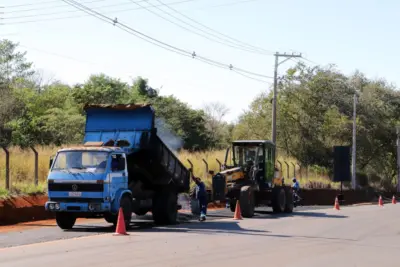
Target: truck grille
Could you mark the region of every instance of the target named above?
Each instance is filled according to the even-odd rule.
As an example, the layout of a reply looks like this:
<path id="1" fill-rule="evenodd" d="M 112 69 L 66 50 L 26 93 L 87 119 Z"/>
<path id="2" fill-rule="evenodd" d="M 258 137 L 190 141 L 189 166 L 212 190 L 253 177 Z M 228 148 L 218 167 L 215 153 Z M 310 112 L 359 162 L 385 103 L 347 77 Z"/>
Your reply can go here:
<path id="1" fill-rule="evenodd" d="M 66 191 L 73 192 L 71 191 L 82 192 L 103 192 L 104 186 L 103 184 L 84 184 L 76 183 L 78 184 L 70 183 L 49 183 L 48 186 L 48 190 L 51 191 Z"/>

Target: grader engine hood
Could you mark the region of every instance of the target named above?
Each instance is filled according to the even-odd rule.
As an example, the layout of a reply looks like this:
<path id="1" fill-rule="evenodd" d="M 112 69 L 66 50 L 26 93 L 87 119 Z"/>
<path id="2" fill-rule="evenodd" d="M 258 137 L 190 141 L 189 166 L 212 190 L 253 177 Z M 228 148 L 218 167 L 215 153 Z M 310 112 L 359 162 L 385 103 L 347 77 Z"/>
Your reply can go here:
<path id="1" fill-rule="evenodd" d="M 226 182 L 233 182 L 237 180 L 245 178 L 244 177 L 244 173 L 241 167 L 235 167 L 237 168 L 232 168 L 227 170 L 221 171 L 219 174 L 223 175 L 226 179 Z"/>

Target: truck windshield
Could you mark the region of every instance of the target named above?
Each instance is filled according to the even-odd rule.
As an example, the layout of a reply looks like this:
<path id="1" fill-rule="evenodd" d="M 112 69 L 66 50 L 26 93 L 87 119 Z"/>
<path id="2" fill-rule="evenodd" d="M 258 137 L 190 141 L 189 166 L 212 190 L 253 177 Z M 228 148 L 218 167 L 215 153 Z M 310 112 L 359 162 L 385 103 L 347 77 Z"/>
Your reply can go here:
<path id="1" fill-rule="evenodd" d="M 77 173 L 82 172 L 100 173 L 104 173 L 106 169 L 108 157 L 109 152 L 89 151 L 63 151 L 58 153 L 53 166 L 52 171 L 65 171 Z"/>
<path id="2" fill-rule="evenodd" d="M 234 161 L 236 166 L 242 166 L 248 162 L 249 161 L 250 161 L 254 162 L 256 158 L 257 148 L 257 146 L 234 146 L 234 150 L 233 148 L 234 154 Z"/>

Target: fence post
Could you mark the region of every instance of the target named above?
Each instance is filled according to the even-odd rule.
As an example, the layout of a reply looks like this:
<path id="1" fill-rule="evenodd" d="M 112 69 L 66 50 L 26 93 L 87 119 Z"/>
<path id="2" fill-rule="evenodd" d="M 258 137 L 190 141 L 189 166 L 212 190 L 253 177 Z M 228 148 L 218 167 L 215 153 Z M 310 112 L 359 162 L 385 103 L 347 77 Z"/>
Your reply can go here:
<path id="1" fill-rule="evenodd" d="M 34 177 L 35 181 L 34 179 L 35 186 L 38 186 L 38 153 L 36 149 L 32 146 L 30 147 L 33 152 L 34 152 L 35 158 L 35 179 Z"/>
<path id="2" fill-rule="evenodd" d="M 9 158 L 10 154 L 8 149 L 4 146 L 2 146 L 2 148 L 4 151 L 6 156 L 5 169 L 6 170 L 5 175 L 5 187 L 8 191 L 10 188 L 10 162 Z"/>
<path id="3" fill-rule="evenodd" d="M 201 160 L 204 162 L 205 166 L 205 172 L 204 177 L 207 178 L 208 176 L 208 172 L 209 170 L 207 161 L 204 159 Z"/>
<path id="4" fill-rule="evenodd" d="M 289 178 L 290 174 L 289 172 L 290 172 L 289 164 L 285 161 L 284 162 L 287 168 L 287 177 L 289 180 L 290 176 Z"/>
<path id="5" fill-rule="evenodd" d="M 219 170 L 222 171 L 222 164 L 217 158 L 216 160 L 219 166 Z"/>
<path id="6" fill-rule="evenodd" d="M 302 171 L 301 173 L 302 169 L 301 166 L 302 168 L 301 164 L 297 164 L 299 167 L 299 171 L 300 179 L 302 179 Z"/>
<path id="7" fill-rule="evenodd" d="M 291 163 L 293 166 L 294 167 L 293 172 L 293 176 L 295 179 L 296 175 L 296 166 L 292 161 Z"/>

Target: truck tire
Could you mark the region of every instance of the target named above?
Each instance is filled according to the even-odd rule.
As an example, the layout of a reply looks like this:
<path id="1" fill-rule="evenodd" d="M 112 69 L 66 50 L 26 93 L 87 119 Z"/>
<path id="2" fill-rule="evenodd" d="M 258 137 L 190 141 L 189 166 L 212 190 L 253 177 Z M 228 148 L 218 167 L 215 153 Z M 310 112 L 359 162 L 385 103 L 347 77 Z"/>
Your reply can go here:
<path id="1" fill-rule="evenodd" d="M 255 205 L 254 194 L 253 190 L 251 186 L 244 186 L 241 188 L 240 195 L 240 205 L 242 216 L 246 218 L 250 218 L 254 216 L 254 211 Z"/>
<path id="2" fill-rule="evenodd" d="M 273 212 L 275 213 L 279 213 L 284 212 L 286 205 L 286 195 L 285 191 L 283 187 L 277 187 L 273 188 L 273 195 L 272 204 Z"/>
<path id="3" fill-rule="evenodd" d="M 126 230 L 130 228 L 130 226 L 132 215 L 132 200 L 130 196 L 131 195 L 126 194 L 121 198 L 120 205 L 121 209 L 122 207 L 124 218 Z M 117 224 L 117 220 L 115 220 L 115 225 Z M 118 219 L 118 214 L 117 217 Z"/>
<path id="4" fill-rule="evenodd" d="M 284 212 L 287 213 L 292 213 L 293 211 L 294 206 L 293 199 L 293 190 L 289 187 L 287 187 L 285 191 L 286 191 L 286 203 Z"/>
<path id="5" fill-rule="evenodd" d="M 56 215 L 56 222 L 59 227 L 64 230 L 67 230 L 72 229 L 76 221 L 76 216 L 73 214 L 69 213 L 57 212 Z"/>
<path id="6" fill-rule="evenodd" d="M 117 216 L 110 213 L 106 213 L 105 215 L 104 213 L 104 218 L 106 222 L 111 223 L 115 225 L 116 225 Z"/>
<path id="7" fill-rule="evenodd" d="M 230 200 L 230 208 L 231 212 L 235 212 L 236 208 L 236 200 Z"/>
<path id="8" fill-rule="evenodd" d="M 152 209 L 154 223 L 157 225 L 171 225 L 176 224 L 178 215 L 177 208 L 177 203 L 178 195 L 173 191 L 161 191 L 156 193 L 153 202 L 153 211 Z"/>
<path id="9" fill-rule="evenodd" d="M 143 216 L 147 214 L 148 212 L 148 210 L 146 209 L 139 209 L 134 212 L 137 216 Z"/>

